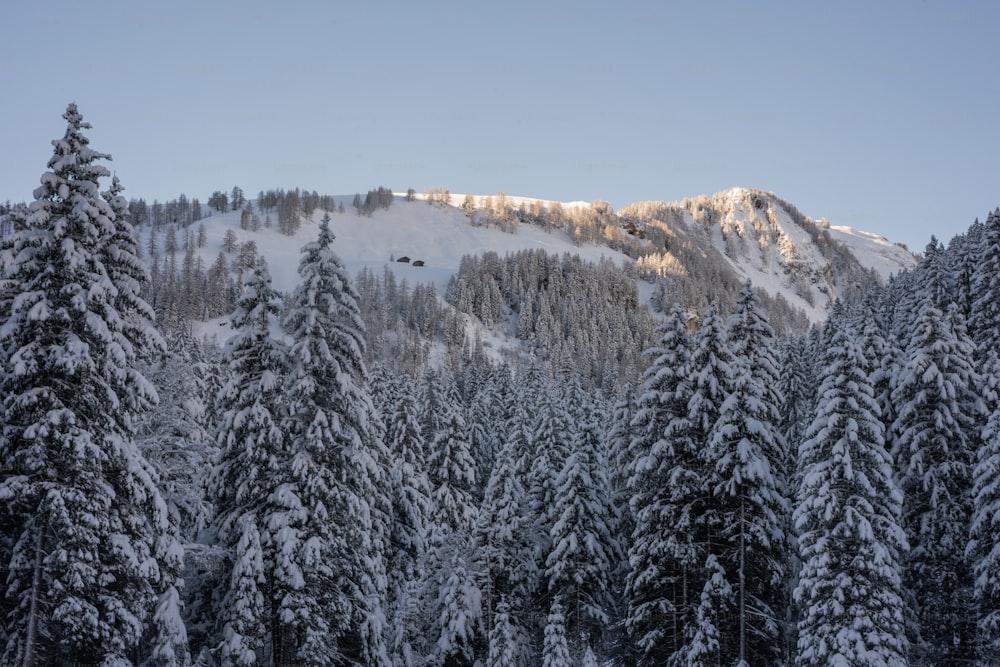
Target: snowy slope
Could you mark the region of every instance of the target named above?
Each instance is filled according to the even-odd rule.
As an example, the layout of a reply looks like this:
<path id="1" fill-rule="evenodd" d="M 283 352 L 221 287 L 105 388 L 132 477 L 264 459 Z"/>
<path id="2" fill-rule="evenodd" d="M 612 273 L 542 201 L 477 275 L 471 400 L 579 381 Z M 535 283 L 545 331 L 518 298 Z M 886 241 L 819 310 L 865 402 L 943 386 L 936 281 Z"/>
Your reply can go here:
<path id="1" fill-rule="evenodd" d="M 334 247 L 352 276 L 365 267 L 379 273 L 387 267 L 408 284 L 433 283 L 442 297 L 450 277 L 458 271 L 462 256 L 492 251 L 502 255 L 520 250 L 540 248 L 555 254 L 570 253 L 595 262 L 605 256 L 620 265 L 635 262 L 621 252 L 602 245 L 575 246 L 565 232 L 523 224 L 510 234 L 493 227 L 473 226 L 461 208 L 462 197 L 452 195 L 450 207 L 429 203 L 420 197 L 411 202 L 398 195 L 389 210 L 377 209 L 371 217 L 357 215 L 349 197 L 336 198 L 344 203 L 345 213 L 331 213 L 331 228 L 336 237 Z M 817 225 L 811 231 L 798 223 L 786 204 L 769 193 L 738 188 L 699 200 L 698 207 L 689 203 L 665 205 L 676 207 L 684 228 L 671 231 L 687 236 L 707 253 L 715 253 L 741 280 L 747 278 L 772 295 L 780 294 L 814 321 L 823 320 L 830 302 L 840 293 L 844 281 L 831 270 L 830 249 L 823 251 L 816 241 Z M 223 248 L 223 237 L 231 229 L 240 244 L 253 239 L 260 253 L 267 258 L 276 288 L 289 293 L 297 284 L 297 271 L 302 245 L 316 238 L 321 211 L 317 211 L 292 238 L 267 227 L 256 232 L 240 229 L 240 212 L 214 213 L 201 221 L 207 230 L 207 245 L 198 252 L 205 266 L 210 266 Z M 831 227 L 828 231 L 839 252 L 849 252 L 859 266 L 874 269 L 882 278 L 916 263 L 914 256 L 879 236 L 842 227 Z M 648 297 L 652 289 L 650 283 L 639 281 L 640 297 Z M 424 262 L 424 266 L 395 261 L 404 256 Z M 509 196 L 510 202 L 530 204 L 533 200 Z M 561 204 L 564 209 L 587 206 L 579 202 Z M 189 230 L 196 234 L 197 223 Z"/>
<path id="2" fill-rule="evenodd" d="M 916 265 L 916 257 L 904 247 L 890 241 L 884 237 L 870 232 L 859 231 L 847 226 L 829 226 L 831 237 L 847 246 L 863 265 L 875 269 L 885 279 L 898 272 L 911 268 Z"/>
<path id="3" fill-rule="evenodd" d="M 522 224 L 516 234 L 505 233 L 495 228 L 472 227 L 461 208 L 432 205 L 420 200 L 408 202 L 399 196 L 388 210 L 378 209 L 371 217 L 359 216 L 351 206 L 349 197 L 337 197 L 345 202 L 346 213 L 332 213 L 330 226 L 335 235 L 334 248 L 352 276 L 365 267 L 379 272 L 385 267 L 391 268 L 399 280 L 405 279 L 410 283 L 434 283 L 442 295 L 450 277 L 457 272 L 462 257 L 492 251 L 502 256 L 522 249 L 541 248 L 548 252 L 577 254 L 586 260 L 596 262 L 602 257 L 614 259 L 616 263 L 630 260 L 619 252 L 597 245 L 576 246 L 562 233 L 547 233 L 540 228 Z M 222 240 L 227 230 L 232 229 L 240 243 L 250 240 L 256 241 L 259 252 L 267 258 L 275 288 L 290 292 L 297 284 L 297 270 L 302 246 L 316 238 L 322 211 L 305 221 L 294 237 L 285 236 L 273 228 L 253 232 L 240 229 L 240 212 L 216 213 L 202 220 L 208 233 L 208 244 L 200 253 L 208 266 L 222 249 Z M 422 260 L 425 265 L 421 267 L 395 261 L 404 255 L 413 260 Z"/>
<path id="4" fill-rule="evenodd" d="M 698 249 L 705 261 L 724 264 L 740 280 L 750 279 L 754 285 L 773 295 L 780 294 L 791 304 L 803 310 L 812 321 L 823 320 L 831 303 L 850 289 L 870 279 L 865 273 L 871 269 L 883 280 L 892 274 L 916 265 L 917 259 L 904 249 L 877 235 L 842 227 L 832 228 L 824 221 L 816 222 L 798 212 L 795 207 L 770 193 L 747 188 L 734 188 L 711 196 L 702 196 L 676 203 L 645 202 L 627 207 L 625 211 L 645 222 L 647 231 L 655 237 L 657 230 Z M 695 255 L 688 251 L 687 268 Z"/>

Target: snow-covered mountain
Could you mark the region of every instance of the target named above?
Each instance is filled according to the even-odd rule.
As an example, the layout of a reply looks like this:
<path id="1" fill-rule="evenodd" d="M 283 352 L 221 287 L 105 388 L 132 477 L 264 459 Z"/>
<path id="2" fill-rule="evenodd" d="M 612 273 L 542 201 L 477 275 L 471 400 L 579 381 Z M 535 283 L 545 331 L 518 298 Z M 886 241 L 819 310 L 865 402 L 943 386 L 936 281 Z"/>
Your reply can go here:
<path id="1" fill-rule="evenodd" d="M 443 296 L 450 277 L 458 272 L 462 257 L 492 251 L 501 256 L 520 250 L 538 248 L 554 254 L 571 253 L 594 263 L 604 257 L 636 273 L 640 297 L 650 299 L 657 275 L 673 287 L 661 298 L 683 300 L 685 294 L 715 295 L 748 279 L 773 297 L 781 296 L 793 310 L 801 310 L 810 321 L 822 321 L 832 301 L 853 287 L 916 265 L 917 259 L 905 249 L 877 235 L 813 221 L 771 193 L 737 187 L 710 197 L 702 196 L 677 203 L 643 202 L 612 213 L 606 204 L 558 203 L 506 196 L 508 225 L 492 224 L 486 207 L 496 203 L 493 197 L 471 197 L 475 210 L 469 208 L 469 197 L 455 196 L 430 198 L 418 195 L 411 201 L 398 194 L 389 208 L 378 208 L 369 215 L 359 215 L 348 197 L 335 197 L 345 212 L 331 214 L 331 228 L 336 236 L 335 247 L 352 275 L 366 267 L 380 273 L 387 267 L 408 284 L 433 283 Z M 315 237 L 321 210 L 306 219 L 292 237 L 265 226 L 254 232 L 241 228 L 240 211 L 215 213 L 202 221 L 208 237 L 199 252 L 208 267 L 222 250 L 227 233 L 240 244 L 252 241 L 268 262 L 277 288 L 288 292 L 295 286 L 301 246 Z M 568 222 L 560 226 L 539 220 L 537 211 L 551 211 L 556 207 Z M 598 225 L 582 241 L 577 225 Z"/>
<path id="2" fill-rule="evenodd" d="M 817 222 L 801 214 L 794 206 L 771 193 L 745 188 L 734 188 L 711 196 L 700 196 L 677 203 L 647 202 L 634 204 L 620 211 L 646 239 L 663 249 L 658 253 L 650 248 L 651 256 L 660 259 L 661 265 L 677 267 L 690 272 L 705 268 L 701 264 L 722 263 L 738 280 L 748 279 L 773 296 L 780 295 L 796 308 L 801 308 L 812 321 L 823 320 L 832 301 L 850 289 L 871 279 L 872 274 L 883 280 L 893 274 L 916 265 L 919 260 L 905 248 L 875 234 L 857 231 L 847 227 L 832 227 L 823 220 Z"/>

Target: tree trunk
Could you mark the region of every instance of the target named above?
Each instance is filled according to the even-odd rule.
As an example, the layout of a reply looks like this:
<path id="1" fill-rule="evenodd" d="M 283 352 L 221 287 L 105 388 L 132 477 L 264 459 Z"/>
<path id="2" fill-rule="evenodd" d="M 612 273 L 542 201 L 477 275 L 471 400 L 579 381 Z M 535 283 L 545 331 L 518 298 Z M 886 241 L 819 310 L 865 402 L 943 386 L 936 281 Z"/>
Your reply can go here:
<path id="1" fill-rule="evenodd" d="M 36 663 L 39 610 L 38 611 L 44 556 L 44 540 L 46 528 L 44 524 L 39 529 L 36 541 L 35 558 L 33 569 L 30 604 L 24 651 L 23 667 L 33 667 Z"/>

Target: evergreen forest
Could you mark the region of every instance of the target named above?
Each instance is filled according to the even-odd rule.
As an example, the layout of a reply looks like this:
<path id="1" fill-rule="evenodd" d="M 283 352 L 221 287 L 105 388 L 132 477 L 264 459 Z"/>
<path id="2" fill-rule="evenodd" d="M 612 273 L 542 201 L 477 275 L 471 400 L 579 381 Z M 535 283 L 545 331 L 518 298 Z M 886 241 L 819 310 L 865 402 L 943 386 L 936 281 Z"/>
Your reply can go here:
<path id="1" fill-rule="evenodd" d="M 638 270 L 537 250 L 467 256 L 444 292 L 368 270 L 349 276 L 329 226 L 333 215 L 370 216 L 394 204 L 392 190 L 381 187 L 355 197 L 352 208 L 315 192 L 273 190 L 249 200 L 240 188 L 151 206 L 131 199 L 85 135 L 90 126 L 73 104 L 32 200 L 0 212 L 0 665 L 336 665 L 482 667 L 1000 664 L 1000 208 L 945 244 L 931 238 L 917 267 L 881 282 L 868 275 L 816 325 L 746 282 L 727 279 L 699 291 L 642 268 L 639 235 L 608 232 L 641 220 L 597 206 L 578 214 L 513 205 L 500 195 L 484 208 L 468 207 L 470 223 L 516 232 L 519 224 L 559 226 L 583 243 L 606 237 L 637 257 Z M 321 219 L 298 257 L 296 289 L 280 292 L 261 249 L 235 239 L 209 268 L 197 257 L 213 212 L 237 211 L 246 230 L 272 226 L 293 236 L 306 220 Z M 225 316 L 234 335 L 222 341 L 197 336 L 194 323 Z M 501 331 L 519 343 L 519 354 L 493 354 L 481 332 Z M 636 279 L 656 281 L 653 304 L 640 299 Z"/>

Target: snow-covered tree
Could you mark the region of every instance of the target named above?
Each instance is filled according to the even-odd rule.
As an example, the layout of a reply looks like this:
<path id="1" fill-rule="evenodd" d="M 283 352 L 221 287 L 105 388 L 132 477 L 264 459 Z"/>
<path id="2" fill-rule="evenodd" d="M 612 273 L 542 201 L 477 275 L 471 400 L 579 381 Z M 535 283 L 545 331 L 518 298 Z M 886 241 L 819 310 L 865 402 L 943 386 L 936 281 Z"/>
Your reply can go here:
<path id="1" fill-rule="evenodd" d="M 1000 664 L 1000 410 L 993 411 L 982 434 L 983 443 L 979 451 L 973 474 L 972 496 L 974 509 L 971 522 L 970 539 L 967 549 L 974 577 L 974 596 L 978 618 L 978 656 L 984 664 Z"/>
<path id="2" fill-rule="evenodd" d="M 489 633 L 489 649 L 485 667 L 515 667 L 519 664 L 518 657 L 520 651 L 519 638 L 511 621 L 509 607 L 505 599 L 501 599 L 497 606 L 493 619 L 493 625 Z"/>
<path id="3" fill-rule="evenodd" d="M 234 562 L 222 605 L 225 620 L 219 654 L 222 664 L 253 665 L 258 663 L 260 652 L 267 632 L 265 598 L 265 585 L 267 581 L 256 517 L 250 512 L 239 516 L 237 530 L 240 536 L 233 552 Z"/>
<path id="4" fill-rule="evenodd" d="M 754 664 L 776 662 L 783 653 L 782 641 L 786 635 L 782 626 L 786 601 L 783 595 L 787 581 L 786 561 L 790 545 L 790 508 L 786 498 L 786 445 L 779 429 L 778 371 L 773 351 L 773 332 L 765 317 L 759 312 L 757 300 L 748 283 L 741 296 L 739 312 L 730 319 L 728 340 L 733 353 L 727 390 L 718 418 L 711 430 L 706 450 L 715 467 L 708 478 L 718 530 L 709 549 L 731 578 L 729 585 L 734 594 L 733 615 L 725 624 L 727 634 L 736 631 L 735 641 L 727 641 L 728 655 L 724 653 L 724 660 Z"/>
<path id="5" fill-rule="evenodd" d="M 726 659 L 733 654 L 733 642 L 738 636 L 738 627 L 732 623 L 737 606 L 730 577 L 738 576 L 734 568 L 726 569 L 719 552 L 732 525 L 717 497 L 720 482 L 715 471 L 721 452 L 714 446 L 715 429 L 732 389 L 736 360 L 730 348 L 724 323 L 713 308 L 708 309 L 694 335 L 685 381 L 688 392 L 686 417 L 671 422 L 666 436 L 676 445 L 694 453 L 692 465 L 685 473 L 695 473 L 675 488 L 677 511 L 689 522 L 690 532 L 685 538 L 690 546 L 691 566 L 685 565 L 685 584 L 701 590 L 699 600 L 687 599 L 683 613 L 687 616 L 682 626 L 683 643 L 677 657 L 685 656 L 686 664 L 703 664 Z M 727 642 L 709 641 L 710 637 L 722 638 Z"/>
<path id="6" fill-rule="evenodd" d="M 404 375 L 398 383 L 394 404 L 386 424 L 386 442 L 392 458 L 391 479 L 393 494 L 393 518 L 391 532 L 391 542 L 393 549 L 389 556 L 391 570 L 402 580 L 411 580 L 416 577 L 418 565 L 426 550 L 427 533 L 431 506 L 431 491 L 427 473 L 425 445 L 418 421 L 418 412 L 411 384 Z"/>
<path id="7" fill-rule="evenodd" d="M 475 522 L 476 507 L 471 494 L 475 479 L 475 466 L 465 434 L 465 423 L 461 413 L 457 392 L 452 384 L 449 390 L 445 389 L 443 408 L 444 416 L 441 421 L 442 426 L 434 435 L 428 446 L 428 476 L 431 484 L 432 502 L 432 518 L 431 541 L 437 541 L 454 533 L 469 534 Z"/>
<path id="8" fill-rule="evenodd" d="M 279 573 L 289 581 L 292 589 L 280 600 L 280 614 L 284 624 L 282 659 L 328 664 L 348 659 L 379 665 L 388 661 L 381 637 L 384 618 L 379 599 L 385 584 L 382 561 L 385 535 L 385 499 L 381 476 L 385 461 L 377 417 L 366 388 L 367 373 L 363 358 L 365 329 L 358 310 L 357 294 L 333 248 L 328 213 L 320 224 L 318 239 L 304 246 L 299 268 L 300 283 L 293 293 L 283 326 L 291 337 L 289 380 L 286 393 L 291 409 L 283 429 L 290 441 L 291 461 L 289 478 L 272 496 L 281 509 L 272 522 Z"/>
<path id="9" fill-rule="evenodd" d="M 282 637 L 269 637 L 264 647 L 264 630 L 271 634 L 283 624 L 279 618 L 282 599 L 297 583 L 277 578 L 275 525 L 282 523 L 284 508 L 274 501 L 278 489 L 289 480 L 288 444 L 281 426 L 286 410 L 284 388 L 287 360 L 287 347 L 271 333 L 281 314 L 281 296 L 271 285 L 269 271 L 260 264 L 249 277 L 230 321 L 236 333 L 227 345 L 225 360 L 227 379 L 215 402 L 221 420 L 217 433 L 219 457 L 210 486 L 216 510 L 213 531 L 217 544 L 226 551 L 225 563 L 231 567 L 231 574 L 219 582 L 222 589 L 215 596 L 220 606 L 214 611 L 222 632 L 221 655 L 239 664 L 250 664 L 248 656 L 261 648 L 264 659 L 281 659 Z"/>
<path id="10" fill-rule="evenodd" d="M 434 368 L 427 367 L 422 375 L 417 387 L 417 400 L 420 411 L 419 420 L 425 443 L 432 443 L 436 436 L 444 427 L 444 421 L 447 410 L 445 388 L 440 375 Z"/>
<path id="11" fill-rule="evenodd" d="M 549 593 L 564 601 L 566 630 L 571 652 L 578 659 L 582 658 L 587 640 L 592 646 L 600 643 L 602 630 L 610 624 L 612 607 L 611 592 L 611 576 L 615 563 L 621 559 L 620 546 L 616 539 L 616 520 L 606 457 L 603 447 L 603 434 L 594 411 L 584 408 L 576 418 L 570 452 L 556 481 L 556 494 L 553 507 L 554 521 L 550 529 L 551 548 L 545 562 Z"/>
<path id="12" fill-rule="evenodd" d="M 102 195 L 114 213 L 114 231 L 101 250 L 101 258 L 110 279 L 115 287 L 115 306 L 122 315 L 122 331 L 132 344 L 139 358 L 149 358 L 162 349 L 163 343 L 153 324 L 155 317 L 154 311 L 142 296 L 143 290 L 148 288 L 150 281 L 149 273 L 142 260 L 138 236 L 130 222 L 128 202 L 122 193 L 124 189 L 117 176 L 112 176 L 112 186 Z"/>
<path id="13" fill-rule="evenodd" d="M 156 392 L 138 369 L 139 340 L 156 341 L 142 324 L 126 324 L 125 318 L 150 312 L 137 294 L 121 294 L 126 281 L 104 263 L 114 254 L 117 267 L 136 265 L 125 242 L 116 247 L 116 209 L 100 195 L 99 180 L 110 173 L 97 162 L 110 157 L 91 149 L 83 130 L 90 128 L 72 103 L 63 117 L 68 123 L 64 138 L 53 141 L 55 149 L 32 202 L 3 272 L 7 306 L 0 328 L 0 339 L 5 371 L 0 380 L 3 431 L 0 440 L 0 485 L 5 531 L 11 541 L 3 553 L 5 568 L 3 634 L 7 639 L 1 662 L 26 665 L 57 662 L 121 664 L 133 657 L 144 629 L 157 612 L 159 659 L 183 664 L 187 659 L 176 605 L 155 605 L 176 598 L 176 576 L 182 561 L 169 511 L 159 491 L 156 474 L 134 445 L 134 420 L 156 401 Z M 130 303 L 135 312 L 118 310 Z M 174 638 L 161 636 L 172 629 Z"/>
<path id="14" fill-rule="evenodd" d="M 539 596 L 535 603 L 541 610 L 550 607 L 550 598 L 544 578 L 545 560 L 551 549 L 551 527 L 555 521 L 555 504 L 558 476 L 566 460 L 571 435 L 569 412 L 558 388 L 553 386 L 550 379 L 538 369 L 529 373 L 529 386 L 525 386 L 523 423 L 526 430 L 529 453 L 526 462 L 528 467 L 526 487 L 528 511 L 528 541 L 532 549 L 533 567 L 538 576 L 535 582 L 528 587 Z"/>
<path id="15" fill-rule="evenodd" d="M 694 504 L 702 493 L 704 472 L 697 447 L 688 435 L 686 375 L 691 349 L 686 313 L 676 305 L 661 328 L 658 345 L 646 352 L 653 360 L 645 372 L 633 424 L 634 434 L 627 463 L 628 487 L 631 494 L 630 507 L 634 522 L 629 554 L 630 569 L 626 582 L 628 605 L 626 627 L 639 648 L 641 665 L 663 665 L 673 656 L 678 656 L 684 641 L 684 629 L 690 619 L 695 591 L 688 584 L 687 573 L 696 565 L 697 553 L 694 543 Z"/>
<path id="16" fill-rule="evenodd" d="M 552 602 L 550 611 L 548 614 L 544 632 L 544 642 L 542 656 L 542 667 L 570 667 L 574 664 L 567 641 L 565 623 L 565 609 L 557 596 Z"/>
<path id="17" fill-rule="evenodd" d="M 682 664 L 700 667 L 721 664 L 724 647 L 724 642 L 731 643 L 733 638 L 724 634 L 724 624 L 726 617 L 731 617 L 735 611 L 735 603 L 736 593 L 731 585 L 732 573 L 728 573 L 715 554 L 709 554 L 706 558 L 704 566 L 704 577 L 692 624 L 685 630 L 689 637 L 682 649 L 680 660 L 675 657 L 671 664 Z M 740 661 L 737 665 L 744 667 L 749 663 Z"/>
<path id="18" fill-rule="evenodd" d="M 989 214 L 981 230 L 979 245 L 976 253 L 974 273 L 971 279 L 973 300 L 969 321 L 970 331 L 982 354 L 1000 348 L 1000 288 L 1000 207 Z"/>
<path id="19" fill-rule="evenodd" d="M 979 440 L 975 432 L 984 408 L 976 390 L 980 380 L 974 368 L 974 345 L 966 334 L 956 307 L 945 314 L 935 306 L 934 293 L 927 296 L 912 330 L 904 364 L 894 383 L 891 400 L 898 413 L 892 427 L 894 435 L 893 455 L 898 467 L 898 482 L 904 497 L 902 522 L 911 550 L 903 562 L 903 582 L 915 606 L 917 636 L 911 646 L 914 664 L 943 664 L 974 660 L 975 619 L 971 613 L 972 577 L 964 552 L 972 509 L 971 487 L 972 469 Z"/>
<path id="20" fill-rule="evenodd" d="M 412 614 L 417 585 L 422 576 L 422 567 L 426 550 L 431 498 L 431 493 L 426 471 L 424 443 L 418 421 L 418 412 L 411 383 L 404 375 L 396 385 L 386 425 L 386 438 L 392 462 L 390 472 L 392 508 L 387 559 L 389 582 L 388 608 L 391 626 L 390 657 L 395 665 L 408 664 L 415 624 Z"/>
<path id="21" fill-rule="evenodd" d="M 438 596 L 435 606 L 436 613 L 431 620 L 437 628 L 436 640 L 432 654 L 434 663 L 450 667 L 471 666 L 475 660 L 475 646 L 481 631 L 481 593 L 475 581 L 467 548 L 467 539 L 454 536 L 448 542 L 435 548 L 440 564 L 436 571 L 439 577 Z"/>
<path id="22" fill-rule="evenodd" d="M 892 478 L 892 462 L 884 444 L 884 431 L 861 349 L 849 333 L 835 325 L 825 356 L 815 416 L 799 449 L 799 485 L 794 516 L 802 567 L 794 598 L 802 610 L 796 659 L 798 665 L 861 664 L 905 665 L 908 648 L 904 624 L 900 563 L 907 550 L 906 537 L 900 525 L 902 497 Z"/>
<path id="23" fill-rule="evenodd" d="M 517 441 L 525 437 L 516 421 L 505 425 L 508 437 L 494 466 L 477 519 L 475 534 L 475 551 L 483 596 L 484 620 L 491 644 L 491 655 L 494 639 L 506 641 L 508 634 L 517 640 L 514 644 L 515 657 L 521 658 L 525 655 L 524 616 L 529 604 L 529 592 L 531 571 L 525 561 L 531 550 L 526 541 L 527 514 L 525 506 L 526 494 L 520 479 L 515 454 L 524 446 Z M 503 622 L 507 627 L 501 631 L 496 626 Z M 499 618 L 502 612 L 506 618 Z"/>
<path id="24" fill-rule="evenodd" d="M 465 425 L 457 390 L 452 382 L 440 383 L 436 381 L 435 402 L 442 414 L 432 419 L 441 425 L 428 447 L 428 476 L 431 486 L 431 509 L 422 612 L 426 626 L 425 635 L 427 656 L 440 664 L 458 665 L 473 664 L 475 642 L 479 639 L 482 618 L 481 595 L 475 576 L 472 548 L 472 530 L 476 523 L 477 509 L 471 494 L 475 479 L 475 467 L 465 435 Z"/>

